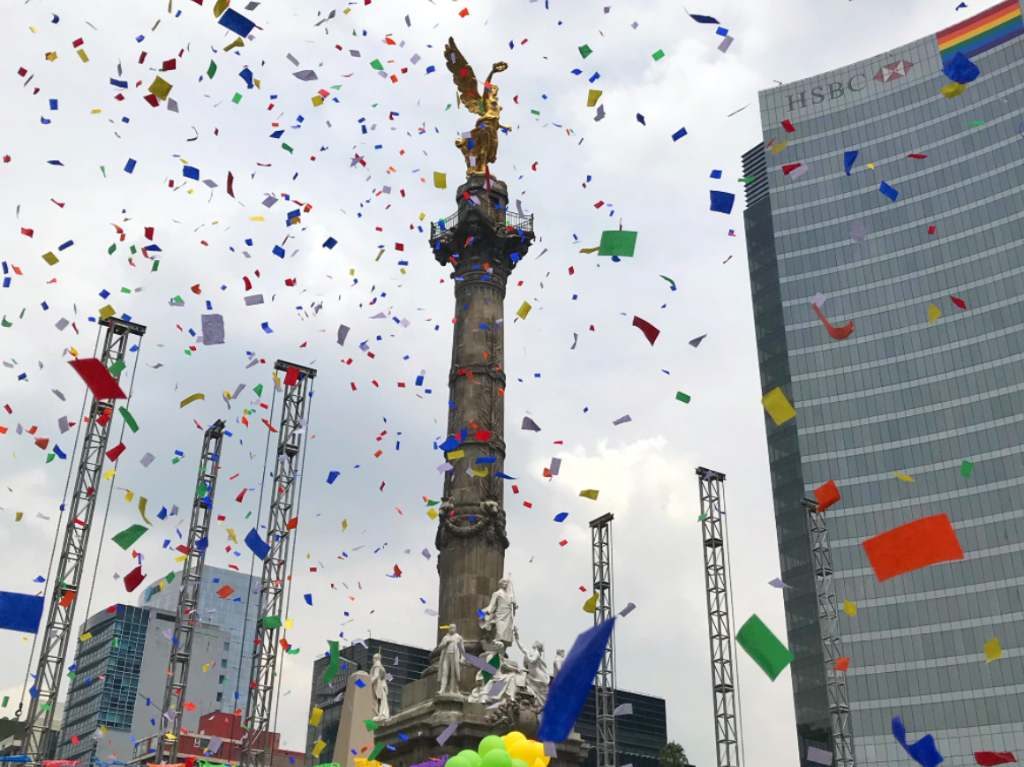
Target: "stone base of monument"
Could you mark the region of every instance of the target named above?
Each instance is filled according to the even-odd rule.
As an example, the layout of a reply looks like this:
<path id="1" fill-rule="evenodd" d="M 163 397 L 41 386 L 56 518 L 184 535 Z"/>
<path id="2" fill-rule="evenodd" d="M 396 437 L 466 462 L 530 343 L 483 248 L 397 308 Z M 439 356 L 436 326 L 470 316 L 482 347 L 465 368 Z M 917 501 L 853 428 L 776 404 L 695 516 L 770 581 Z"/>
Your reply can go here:
<path id="1" fill-rule="evenodd" d="M 463 749 L 476 750 L 480 740 L 490 734 L 503 734 L 508 731 L 518 730 L 535 740 L 538 722 L 534 712 L 527 710 L 520 711 L 516 726 L 493 723 L 492 712 L 484 704 L 468 702 L 464 696 L 438 694 L 436 677 L 428 673 L 424 677 L 409 684 L 403 689 L 403 709 L 389 720 L 382 722 L 374 734 L 376 743 L 388 745 L 378 756 L 379 761 L 397 767 L 409 767 L 445 754 L 453 756 Z M 557 745 L 557 755 L 550 761 L 550 767 L 579 767 L 586 757 L 587 747 L 577 733 L 573 732 L 569 739 Z M 436 740 L 451 724 L 458 722 L 458 727 L 442 747 Z"/>

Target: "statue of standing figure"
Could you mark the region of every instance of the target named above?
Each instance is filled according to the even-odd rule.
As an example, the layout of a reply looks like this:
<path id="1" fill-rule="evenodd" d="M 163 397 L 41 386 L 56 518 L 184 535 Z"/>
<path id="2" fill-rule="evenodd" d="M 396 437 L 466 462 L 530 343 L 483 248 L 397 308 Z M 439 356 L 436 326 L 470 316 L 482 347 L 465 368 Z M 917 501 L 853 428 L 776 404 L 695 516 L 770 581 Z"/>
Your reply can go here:
<path id="1" fill-rule="evenodd" d="M 547 664 L 544 658 L 544 647 L 541 641 L 535 641 L 530 650 L 525 649 L 520 642 L 518 630 L 515 630 L 515 643 L 523 654 L 524 659 L 523 664 L 525 671 L 525 686 L 536 699 L 541 709 L 545 704 L 551 679 L 547 669 Z"/>
<path id="2" fill-rule="evenodd" d="M 388 686 L 387 673 L 382 663 L 380 652 L 374 654 L 370 675 L 371 688 L 375 702 L 375 710 L 374 721 L 384 721 L 391 717 L 388 698 Z"/>
<path id="3" fill-rule="evenodd" d="M 439 668 L 438 672 L 439 684 L 439 694 L 446 694 L 461 695 L 460 682 L 461 665 L 465 662 L 465 649 L 463 638 L 457 632 L 457 624 L 449 624 L 447 633 L 442 639 L 438 646 Z"/>
<path id="4" fill-rule="evenodd" d="M 502 578 L 499 582 L 498 589 L 492 594 L 489 604 L 483 609 L 484 618 L 481 624 L 481 628 L 493 630 L 495 640 L 499 641 L 507 647 L 511 645 L 514 639 L 514 621 L 517 605 L 510 579 Z"/>

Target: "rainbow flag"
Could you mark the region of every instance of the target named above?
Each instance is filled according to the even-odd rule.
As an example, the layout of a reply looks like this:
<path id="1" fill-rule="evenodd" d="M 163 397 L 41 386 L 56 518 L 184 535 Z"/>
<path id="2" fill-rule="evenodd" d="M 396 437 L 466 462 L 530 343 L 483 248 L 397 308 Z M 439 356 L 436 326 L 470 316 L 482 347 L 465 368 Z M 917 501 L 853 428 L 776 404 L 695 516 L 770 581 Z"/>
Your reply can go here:
<path id="1" fill-rule="evenodd" d="M 988 50 L 1024 33 L 1024 21 L 1019 0 L 1004 0 L 986 11 L 960 23 L 937 33 L 936 37 L 942 60 L 945 65 L 958 51 L 970 57 Z"/>

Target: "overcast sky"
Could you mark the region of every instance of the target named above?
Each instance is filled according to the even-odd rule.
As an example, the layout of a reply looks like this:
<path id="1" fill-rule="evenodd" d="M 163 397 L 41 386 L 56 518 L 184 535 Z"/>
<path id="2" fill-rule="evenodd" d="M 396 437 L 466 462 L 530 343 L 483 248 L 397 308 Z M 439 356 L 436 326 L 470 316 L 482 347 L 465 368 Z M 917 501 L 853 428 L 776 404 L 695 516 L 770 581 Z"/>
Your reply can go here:
<path id="1" fill-rule="evenodd" d="M 743 236 L 740 155 L 760 139 L 756 91 L 844 65 L 956 22 L 955 3 L 790 0 L 768 3 L 716 0 L 687 10 L 716 16 L 736 40 L 724 55 L 713 27 L 694 23 L 678 0 L 502 0 L 262 3 L 247 15 L 260 26 L 242 49 L 224 53 L 230 39 L 206 1 L 65 3 L 6 0 L 0 62 L 4 114 L 0 136 L 0 256 L 15 273 L 0 294 L 0 404 L 0 538 L 5 544 L 0 590 L 34 593 L 49 556 L 69 465 L 33 444 L 42 435 L 70 454 L 76 432 L 59 433 L 61 415 L 77 422 L 84 388 L 68 364 L 70 346 L 91 357 L 97 330 L 88 320 L 107 302 L 146 326 L 130 408 L 141 429 L 126 434 L 105 534 L 95 525 L 89 550 L 100 553 L 94 594 L 80 597 L 76 622 L 116 601 L 137 602 L 117 578 L 135 565 L 109 538 L 138 519 L 137 496 L 145 496 L 153 528 L 139 542 L 148 583 L 175 568 L 173 548 L 186 526 L 203 427 L 222 416 L 230 423 L 215 513 L 228 517 L 213 532 L 207 562 L 249 569 L 250 556 L 228 553 L 227 526 L 244 535 L 256 517 L 266 434 L 259 409 L 246 428 L 237 421 L 261 382 L 268 403 L 274 358 L 316 366 L 289 639 L 302 653 L 284 659 L 279 727 L 288 746 L 303 749 L 312 663 L 331 638 L 381 637 L 426 647 L 433 641 L 437 590 L 434 532 L 423 498 L 440 498 L 442 456 L 432 446 L 445 431 L 453 303 L 451 282 L 426 244 L 430 220 L 450 215 L 464 162 L 451 142 L 473 119 L 454 105 L 455 91 L 440 51 L 451 34 L 481 78 L 496 59 L 510 64 L 497 79 L 510 135 L 502 138 L 494 172 L 536 220 L 537 242 L 512 275 L 506 300 L 506 468 L 520 490 L 504 495 L 511 546 L 505 559 L 519 598 L 521 636 L 565 648 L 592 619 L 581 610 L 590 583 L 589 518 L 613 512 L 616 606 L 637 603 L 616 636 L 619 686 L 666 698 L 669 733 L 701 767 L 715 762 L 696 466 L 725 471 L 737 626 L 755 611 L 784 638 L 778 565 Z M 769 767 L 796 763 L 789 671 L 772 683 L 745 655 L 738 660 L 746 760 Z M 0 695 L 12 696 L 2 715 L 12 715 L 22 688 L 31 640 L 6 631 L 0 637 Z M 640 233 L 635 258 L 616 262 L 580 251 L 620 224 Z M 226 322 L 226 344 L 193 348 L 208 300 Z M 166 60 L 176 112 L 142 100 Z M 732 216 L 708 212 L 709 188 L 738 194 Z M 653 348 L 630 323 L 636 314 L 662 330 Z M 286 195 L 313 208 L 290 228 Z M 586 104 L 589 88 L 601 89 L 602 122 Z M 242 383 L 248 388 L 229 410 L 221 394 Z M 162 252 L 142 257 L 145 235 L 148 226 Z M 558 478 L 541 477 L 552 456 L 563 460 Z M 182 514 L 158 522 L 155 512 L 174 503 Z M 534 306 L 526 321 L 512 321 L 524 299 Z M 539 434 L 518 428 L 524 414 L 542 426 Z M 344 348 L 335 343 L 339 323 L 352 327 Z M 434 171 L 448 174 L 448 190 L 433 188 Z M 198 391 L 207 398 L 179 409 L 180 400 Z M 200 170 L 199 183 L 182 176 L 185 163 Z M 249 88 L 239 73 L 247 66 L 260 85 Z M 321 87 L 331 94 L 321 107 L 311 101 Z M 376 58 L 397 83 L 370 68 Z M 315 82 L 293 76 L 313 69 Z M 597 502 L 578 496 L 598 488 Z"/>

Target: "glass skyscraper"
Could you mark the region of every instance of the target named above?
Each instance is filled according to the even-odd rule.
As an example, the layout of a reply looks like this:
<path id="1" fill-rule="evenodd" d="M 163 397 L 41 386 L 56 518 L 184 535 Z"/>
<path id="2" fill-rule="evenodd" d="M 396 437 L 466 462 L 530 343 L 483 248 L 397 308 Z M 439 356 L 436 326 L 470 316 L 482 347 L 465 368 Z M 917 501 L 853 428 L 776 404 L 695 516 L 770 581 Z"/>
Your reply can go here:
<path id="1" fill-rule="evenodd" d="M 827 511 L 838 599 L 857 604 L 856 615 L 839 614 L 857 764 L 866 767 L 907 761 L 891 730 L 891 717 L 902 716 L 911 741 L 930 731 L 950 767 L 974 764 L 973 751 L 1024 751 L 1024 477 L 1024 25 L 1018 0 L 1008 0 L 927 37 L 857 63 L 760 93 L 763 142 L 743 157 L 747 196 L 745 223 L 762 392 L 781 387 L 798 414 L 780 427 L 765 419 L 786 612 L 802 765 L 808 743 L 829 742 L 830 719 L 806 516 L 799 502 L 828 480 L 835 480 L 843 499 Z M 951 519 L 966 558 L 878 582 L 862 548 L 863 540 L 920 517 L 942 513 Z M 942 69 L 960 51 L 981 70 L 959 96 Z M 995 636 L 1004 656 L 988 664 L 982 647 Z"/>

